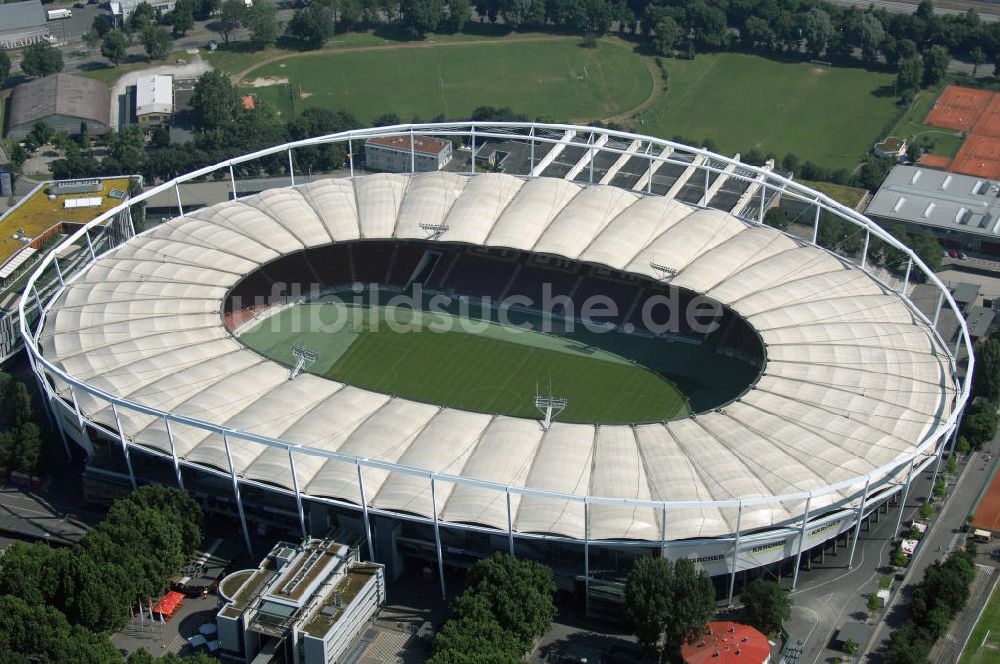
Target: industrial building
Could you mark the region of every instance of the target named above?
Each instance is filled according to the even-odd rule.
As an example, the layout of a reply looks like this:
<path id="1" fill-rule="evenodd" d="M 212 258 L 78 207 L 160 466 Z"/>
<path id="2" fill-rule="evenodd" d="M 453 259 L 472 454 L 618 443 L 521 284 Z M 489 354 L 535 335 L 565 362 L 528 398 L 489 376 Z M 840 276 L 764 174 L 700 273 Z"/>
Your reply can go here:
<path id="1" fill-rule="evenodd" d="M 169 75 L 148 75 L 139 77 L 136 84 L 135 105 L 135 114 L 138 124 L 147 130 L 161 127 L 168 126 L 173 113 L 173 77 Z"/>
<path id="2" fill-rule="evenodd" d="M 909 234 L 931 231 L 943 246 L 992 255 L 1000 255 L 1000 183 L 980 177 L 942 171 L 916 166 L 897 165 L 892 170 L 868 206 L 866 214 L 882 226 L 889 228 L 897 224 L 902 225 Z"/>
<path id="3" fill-rule="evenodd" d="M 386 595 L 383 565 L 360 561 L 355 537 L 353 545 L 345 543 L 345 532 L 328 537 L 307 539 L 297 545 L 285 542 L 276 544 L 257 569 L 238 571 L 221 580 L 219 591 L 224 603 L 217 615 L 218 638 L 224 658 L 231 661 L 284 661 L 305 664 L 333 664 L 340 661 L 356 636 L 385 603 Z"/>
<path id="4" fill-rule="evenodd" d="M 452 158 L 452 142 L 424 136 L 403 135 L 371 138 L 365 142 L 365 162 L 368 169 L 395 173 L 412 172 L 426 172 L 442 170 Z"/>
<path id="5" fill-rule="evenodd" d="M 11 49 L 22 48 L 36 43 L 50 41 L 51 35 L 48 27 L 46 14 L 40 0 L 24 0 L 26 1 L 0 4 L 0 49 Z"/>
<path id="6" fill-rule="evenodd" d="M 54 129 L 72 135 L 78 135 L 84 123 L 91 134 L 103 134 L 110 128 L 110 91 L 107 85 L 97 80 L 65 74 L 57 74 L 23 83 L 13 89 L 8 107 L 7 134 L 9 138 L 22 138 L 28 135 L 36 123 L 44 122 Z"/>

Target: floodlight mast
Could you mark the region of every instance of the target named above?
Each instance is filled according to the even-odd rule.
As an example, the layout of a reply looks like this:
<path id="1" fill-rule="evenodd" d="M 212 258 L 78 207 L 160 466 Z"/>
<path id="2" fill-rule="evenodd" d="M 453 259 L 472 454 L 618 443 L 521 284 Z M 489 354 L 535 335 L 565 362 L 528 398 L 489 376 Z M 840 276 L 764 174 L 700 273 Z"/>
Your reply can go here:
<path id="1" fill-rule="evenodd" d="M 300 345 L 294 345 L 292 348 L 292 356 L 296 359 L 296 363 L 290 371 L 288 380 L 293 380 L 303 369 L 307 369 L 318 360 L 318 354 Z"/>
<path id="2" fill-rule="evenodd" d="M 677 274 L 677 270 L 675 269 L 655 261 L 650 261 L 650 267 L 655 271 L 662 273 L 661 280 L 668 280 Z"/>
<path id="3" fill-rule="evenodd" d="M 535 405 L 544 415 L 542 426 L 544 430 L 548 430 L 554 417 L 556 417 L 565 409 L 569 401 L 565 398 L 558 398 L 551 396 L 551 385 L 550 387 L 549 396 L 543 396 L 539 393 L 536 385 L 536 393 L 534 401 Z"/>

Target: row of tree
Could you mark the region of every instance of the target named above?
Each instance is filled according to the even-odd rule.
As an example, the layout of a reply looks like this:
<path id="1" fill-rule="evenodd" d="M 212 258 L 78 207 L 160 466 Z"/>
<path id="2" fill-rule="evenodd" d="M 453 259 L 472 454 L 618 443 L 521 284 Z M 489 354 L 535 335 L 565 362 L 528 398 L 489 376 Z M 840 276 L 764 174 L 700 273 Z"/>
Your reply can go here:
<path id="1" fill-rule="evenodd" d="M 0 372 L 0 473 L 5 474 L 14 471 L 31 475 L 36 473 L 41 457 L 43 442 L 43 431 L 32 419 L 31 396 L 25 384 L 4 372 Z"/>
<path id="2" fill-rule="evenodd" d="M 548 630 L 555 615 L 554 595 L 556 590 L 551 569 L 536 562 L 520 560 L 506 553 L 495 553 L 489 558 L 479 561 L 468 571 L 468 587 L 452 604 L 452 614 L 436 636 L 430 664 L 474 664 L 484 662 L 495 664 L 516 664 L 523 661 L 522 655 L 531 649 L 535 641 Z"/>
<path id="3" fill-rule="evenodd" d="M 885 664 L 924 664 L 935 642 L 945 634 L 952 619 L 965 605 L 969 596 L 970 586 L 975 576 L 974 557 L 972 553 L 962 551 L 951 554 L 944 562 L 936 561 L 926 570 L 923 579 L 914 591 L 911 602 L 910 618 L 898 629 L 892 633 L 884 658 Z"/>
<path id="4" fill-rule="evenodd" d="M 0 597 L 22 612 L 29 611 L 93 632 L 104 632 L 120 628 L 129 620 L 131 608 L 139 598 L 144 604 L 164 591 L 169 577 L 188 559 L 201 540 L 201 509 L 187 493 L 168 488 L 147 485 L 114 503 L 103 521 L 71 548 L 55 549 L 44 543 L 29 545 L 15 543 L 0 557 Z M 41 634 L 21 633 L 12 629 L 5 636 L 8 652 L 30 654 L 38 646 L 33 640 L 58 637 Z M 57 661 L 84 661 L 73 656 Z M 60 644 L 50 644 L 47 648 L 57 649 Z M 84 638 L 85 645 L 93 642 Z"/>

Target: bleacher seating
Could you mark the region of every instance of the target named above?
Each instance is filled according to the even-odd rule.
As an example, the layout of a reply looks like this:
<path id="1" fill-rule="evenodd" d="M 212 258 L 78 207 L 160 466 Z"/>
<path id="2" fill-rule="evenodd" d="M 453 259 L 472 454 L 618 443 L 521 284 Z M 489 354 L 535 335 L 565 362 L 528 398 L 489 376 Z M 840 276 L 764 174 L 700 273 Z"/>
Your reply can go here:
<path id="1" fill-rule="evenodd" d="M 501 290 L 515 268 L 516 263 L 491 258 L 487 256 L 471 252 L 460 255 L 457 263 L 448 275 L 443 286 L 463 294 L 479 296 L 499 296 Z M 433 287 L 434 281 L 433 276 L 427 287 Z M 442 274 L 437 278 L 443 278 Z"/>
<path id="2" fill-rule="evenodd" d="M 315 248 L 309 251 L 310 261 L 317 272 L 321 282 L 326 286 L 348 285 L 352 282 L 351 275 L 350 257 L 346 244 L 336 244 Z"/>

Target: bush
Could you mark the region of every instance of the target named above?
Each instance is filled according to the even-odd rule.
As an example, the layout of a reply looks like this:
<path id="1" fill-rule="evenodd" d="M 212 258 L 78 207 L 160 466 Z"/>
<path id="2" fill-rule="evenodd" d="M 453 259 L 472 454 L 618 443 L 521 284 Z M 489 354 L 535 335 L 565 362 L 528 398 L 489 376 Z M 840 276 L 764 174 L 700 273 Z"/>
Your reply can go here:
<path id="1" fill-rule="evenodd" d="M 919 511 L 921 518 L 925 519 L 930 519 L 933 515 L 933 506 L 929 500 L 924 502 L 921 506 Z"/>

